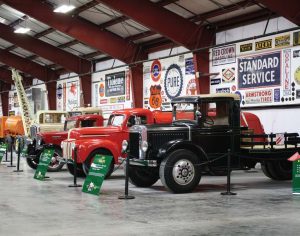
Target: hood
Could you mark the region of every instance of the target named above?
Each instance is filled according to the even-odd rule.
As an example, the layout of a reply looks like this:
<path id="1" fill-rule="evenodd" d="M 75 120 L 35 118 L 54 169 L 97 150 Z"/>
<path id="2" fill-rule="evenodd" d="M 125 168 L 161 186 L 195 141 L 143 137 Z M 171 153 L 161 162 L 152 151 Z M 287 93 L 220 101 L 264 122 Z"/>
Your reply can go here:
<path id="1" fill-rule="evenodd" d="M 121 131 L 121 127 L 112 126 L 109 126 L 105 127 L 94 127 L 80 128 L 72 129 L 70 132 L 69 138 L 72 139 L 79 139 L 83 137 L 81 136 L 86 136 L 90 138 L 94 136 L 97 138 L 100 135 L 108 135 L 119 132 Z"/>
<path id="2" fill-rule="evenodd" d="M 41 132 L 36 135 L 38 135 L 42 137 L 57 136 L 63 136 L 67 134 L 67 132 L 65 131 L 53 131 L 49 132 Z"/>

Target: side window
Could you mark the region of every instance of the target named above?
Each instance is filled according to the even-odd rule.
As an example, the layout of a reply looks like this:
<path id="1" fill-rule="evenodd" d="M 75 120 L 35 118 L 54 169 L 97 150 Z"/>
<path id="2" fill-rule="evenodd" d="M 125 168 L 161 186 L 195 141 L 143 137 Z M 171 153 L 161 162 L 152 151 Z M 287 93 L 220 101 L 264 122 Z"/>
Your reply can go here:
<path id="1" fill-rule="evenodd" d="M 82 120 L 80 126 L 81 127 L 94 127 L 96 123 L 96 121 L 94 120 Z"/>
<path id="2" fill-rule="evenodd" d="M 221 101 L 216 103 L 216 115 L 214 121 L 214 125 L 229 125 L 229 104 L 227 102 Z"/>
<path id="3" fill-rule="evenodd" d="M 140 116 L 141 123 L 142 125 L 147 124 L 147 117 L 145 116 Z"/>

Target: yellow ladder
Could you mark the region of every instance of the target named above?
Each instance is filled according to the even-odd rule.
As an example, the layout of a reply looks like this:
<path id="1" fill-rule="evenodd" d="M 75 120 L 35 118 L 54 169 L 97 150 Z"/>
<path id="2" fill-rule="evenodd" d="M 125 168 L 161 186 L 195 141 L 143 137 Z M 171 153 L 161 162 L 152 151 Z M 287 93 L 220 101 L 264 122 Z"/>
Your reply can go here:
<path id="1" fill-rule="evenodd" d="M 22 119 L 25 135 L 27 137 L 30 132 L 30 127 L 33 120 L 33 116 L 31 111 L 31 107 L 25 91 L 22 82 L 22 78 L 18 71 L 14 69 L 12 69 L 12 80 L 14 81 L 20 107 Z"/>

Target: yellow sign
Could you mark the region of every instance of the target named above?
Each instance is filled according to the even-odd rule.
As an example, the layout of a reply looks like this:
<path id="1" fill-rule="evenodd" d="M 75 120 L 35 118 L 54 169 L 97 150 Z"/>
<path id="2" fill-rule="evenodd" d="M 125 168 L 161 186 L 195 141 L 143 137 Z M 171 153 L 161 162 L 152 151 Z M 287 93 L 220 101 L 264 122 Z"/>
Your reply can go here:
<path id="1" fill-rule="evenodd" d="M 253 44 L 251 43 L 246 43 L 248 44 L 244 44 L 240 45 L 240 52 L 252 51 L 253 48 Z"/>
<path id="2" fill-rule="evenodd" d="M 272 39 L 268 39 L 270 40 L 265 40 L 256 42 L 255 45 L 255 49 L 256 51 L 265 49 L 272 48 Z"/>
<path id="3" fill-rule="evenodd" d="M 286 34 L 288 35 L 284 35 L 276 37 L 275 38 L 275 48 L 281 47 L 290 46 L 290 34 Z"/>
<path id="4" fill-rule="evenodd" d="M 296 31 L 298 32 L 294 32 L 293 35 L 293 46 L 295 46 L 300 45 L 300 31 Z"/>

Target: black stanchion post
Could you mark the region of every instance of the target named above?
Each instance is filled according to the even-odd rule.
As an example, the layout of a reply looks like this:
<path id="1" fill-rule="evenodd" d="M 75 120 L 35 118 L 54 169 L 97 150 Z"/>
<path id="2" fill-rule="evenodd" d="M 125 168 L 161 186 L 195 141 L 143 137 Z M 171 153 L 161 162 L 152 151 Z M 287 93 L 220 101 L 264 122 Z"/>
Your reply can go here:
<path id="1" fill-rule="evenodd" d="M 18 146 L 18 150 L 17 165 L 17 170 L 14 170 L 14 172 L 23 172 L 23 170 L 20 170 L 19 165 L 20 167 L 20 160 L 21 146 L 21 140 L 20 139 L 22 138 L 19 138 Z"/>
<path id="2" fill-rule="evenodd" d="M 8 144 L 6 141 L 6 149 L 5 160 L 1 162 L 9 162 L 8 159 Z"/>
<path id="3" fill-rule="evenodd" d="M 73 164 L 74 170 L 74 175 L 73 184 L 68 186 L 69 187 L 82 187 L 82 185 L 78 184 L 77 183 L 77 149 L 75 146 L 74 151 L 74 160 Z"/>
<path id="4" fill-rule="evenodd" d="M 129 157 L 126 158 L 125 174 L 125 194 L 118 197 L 120 199 L 126 199 L 124 200 L 134 199 L 135 197 L 131 195 L 128 195 L 128 191 L 129 185 L 128 186 L 129 178 Z"/>
<path id="5" fill-rule="evenodd" d="M 10 165 L 6 166 L 9 167 L 15 167 L 17 166 L 13 165 L 13 142 L 11 138 L 10 141 L 10 151 L 11 155 L 9 156 L 11 156 Z"/>
<path id="6" fill-rule="evenodd" d="M 226 192 L 222 192 L 221 195 L 236 195 L 236 193 L 231 192 L 231 181 L 230 177 L 231 171 L 231 151 L 232 150 L 228 149 L 227 162 L 227 190 Z"/>

